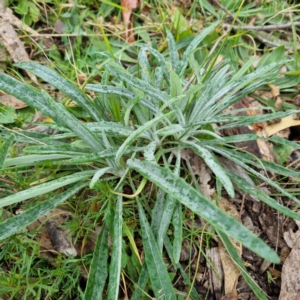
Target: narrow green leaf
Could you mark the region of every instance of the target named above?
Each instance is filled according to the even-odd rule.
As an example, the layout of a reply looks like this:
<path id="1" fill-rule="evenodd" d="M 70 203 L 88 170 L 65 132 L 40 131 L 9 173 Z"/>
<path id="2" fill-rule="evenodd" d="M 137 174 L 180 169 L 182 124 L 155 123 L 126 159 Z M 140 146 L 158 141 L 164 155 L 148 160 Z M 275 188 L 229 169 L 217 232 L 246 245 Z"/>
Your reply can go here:
<path id="1" fill-rule="evenodd" d="M 164 57 L 160 52 L 155 49 L 151 47 L 146 44 L 143 44 L 142 47 L 141 51 L 149 51 L 156 59 L 158 64 L 162 70 L 165 79 L 169 84 L 169 71 Z"/>
<path id="2" fill-rule="evenodd" d="M 58 154 L 73 155 L 71 156 L 78 155 L 82 154 L 81 155 L 85 154 L 88 150 L 76 147 L 72 147 L 74 146 L 67 144 L 69 145 L 64 144 L 66 145 L 55 145 L 49 146 L 51 145 L 44 146 L 46 145 L 36 146 L 30 146 L 23 149 L 23 152 L 26 153 L 49 154 Z"/>
<path id="3" fill-rule="evenodd" d="M 202 195 L 181 178 L 175 176 L 172 172 L 153 163 L 146 161 L 142 161 L 135 159 L 129 159 L 127 162 L 128 167 L 135 170 L 164 190 L 190 209 L 201 216 L 215 227 L 230 236 L 231 236 L 255 253 L 267 260 L 276 263 L 280 262 L 278 255 L 267 245 L 260 239 L 236 220 L 224 212 L 209 200 Z"/>
<path id="4" fill-rule="evenodd" d="M 126 97 L 126 98 L 130 99 L 139 97 L 139 103 L 149 109 L 151 112 L 155 113 L 159 110 L 157 108 L 153 106 L 150 102 L 143 98 L 141 98 L 141 96 L 134 93 L 125 88 L 121 87 L 115 87 L 106 85 L 88 84 L 84 87 L 88 90 L 89 90 L 104 94 L 113 94 Z"/>
<path id="5" fill-rule="evenodd" d="M 103 130 L 106 134 L 111 135 L 116 135 L 128 137 L 134 131 L 132 128 L 121 123 L 114 122 L 110 122 L 102 121 L 103 122 L 87 123 L 87 128 L 93 132 L 100 132 L 100 134 Z M 148 139 L 150 139 L 150 135 L 145 134 L 141 137 Z"/>
<path id="6" fill-rule="evenodd" d="M 283 144 L 291 146 L 291 147 L 296 149 L 300 149 L 300 145 L 298 143 L 291 141 L 290 141 L 285 138 L 284 138 L 277 136 L 273 136 L 266 140 L 276 143 Z"/>
<path id="7" fill-rule="evenodd" d="M 21 82 L 1 72 L 0 73 L 0 89 L 8 94 L 15 96 L 17 99 L 21 100 L 30 106 L 35 108 L 40 111 L 45 115 L 50 117 L 55 120 L 56 116 L 54 112 L 47 106 L 42 97 L 41 93 L 34 88 L 27 84 Z"/>
<path id="8" fill-rule="evenodd" d="M 67 80 L 59 75 L 54 71 L 45 66 L 32 62 L 22 62 L 15 64 L 19 68 L 27 70 L 31 72 L 45 81 L 49 83 L 65 94 L 77 103 L 89 113 L 91 117 L 93 117 L 96 121 L 100 121 L 101 119 L 92 103 L 85 93 L 82 92 L 78 87 L 71 83 Z"/>
<path id="9" fill-rule="evenodd" d="M 167 29 L 166 31 L 168 39 L 168 41 L 170 52 L 171 62 L 172 66 L 172 70 L 174 71 L 178 68 L 177 67 L 179 60 L 179 56 L 178 52 L 176 48 L 176 45 L 175 40 L 171 32 Z"/>
<path id="10" fill-rule="evenodd" d="M 111 167 L 105 167 L 107 168 L 102 168 L 95 173 L 90 183 L 89 188 L 92 189 L 93 189 L 93 188 L 99 179 L 101 177 L 105 174 L 108 173 L 113 170 Z"/>
<path id="11" fill-rule="evenodd" d="M 108 71 L 117 77 L 125 82 L 129 85 L 134 87 L 144 92 L 145 94 L 155 98 L 156 99 L 158 99 L 164 103 L 165 102 L 169 99 L 168 95 L 155 88 L 143 81 L 126 72 L 107 64 L 105 67 Z"/>
<path id="12" fill-rule="evenodd" d="M 45 138 L 49 137 L 49 134 L 45 134 L 34 132 L 23 130 L 17 130 L 19 131 L 14 131 L 14 137 L 16 142 L 24 143 L 29 144 L 35 144 L 46 145 L 47 143 L 43 141 L 41 141 Z M 2 128 L 0 133 L 0 137 L 5 139 L 9 138 L 10 135 L 11 137 L 11 131 Z"/>
<path id="13" fill-rule="evenodd" d="M 244 263 L 240 257 L 239 256 L 236 249 L 231 242 L 226 234 L 225 234 L 220 230 L 217 229 L 218 236 L 220 237 L 222 241 L 230 256 L 241 271 L 243 277 L 257 297 L 258 299 L 263 300 L 267 300 L 268 298 L 261 289 L 258 285 L 251 277 L 244 265 Z"/>
<path id="14" fill-rule="evenodd" d="M 151 70 L 148 59 L 145 49 L 142 48 L 139 52 L 138 57 L 138 61 L 141 68 L 141 74 L 142 80 L 149 84 L 151 84 Z"/>
<path id="15" fill-rule="evenodd" d="M 142 133 L 149 129 L 162 120 L 174 114 L 174 111 L 168 112 L 170 113 L 160 115 L 152 119 L 141 126 L 130 135 L 124 142 L 121 146 L 116 154 L 116 156 L 115 160 L 118 164 L 122 156 L 126 150 L 134 141 L 140 137 Z"/>
<path id="16" fill-rule="evenodd" d="M 67 161 L 71 164 L 80 164 L 92 162 L 100 160 L 100 159 L 113 158 L 115 157 L 117 152 L 120 148 L 113 147 L 108 149 L 107 149 L 100 152 L 92 153 L 75 157 Z M 134 152 L 140 152 L 144 151 L 147 147 L 130 147 L 123 153 L 126 155 L 130 154 Z"/>
<path id="17" fill-rule="evenodd" d="M 278 202 L 270 197 L 264 192 L 260 189 L 256 188 L 250 184 L 244 179 L 239 176 L 236 175 L 229 171 L 227 171 L 227 172 L 232 179 L 238 186 L 241 189 L 247 193 L 253 196 L 267 204 L 269 206 L 280 212 L 285 215 L 293 219 L 300 221 L 300 215 L 297 213 L 291 210 L 287 207 L 282 205 Z"/>
<path id="18" fill-rule="evenodd" d="M 97 151 L 103 150 L 103 146 L 97 136 L 92 133 L 86 128 L 84 124 L 77 119 L 60 103 L 55 102 L 45 91 L 41 91 L 42 95 L 44 99 L 47 104 L 55 113 L 59 122 L 60 123 L 65 125 L 79 137 L 84 141 L 93 149 Z"/>
<path id="19" fill-rule="evenodd" d="M 167 300 L 168 299 L 176 299 L 173 287 L 168 274 L 166 266 L 163 260 L 152 231 L 150 226 L 144 213 L 141 203 L 137 200 L 140 221 L 143 243 L 144 243 L 145 259 L 153 291 L 157 299 Z"/>
<path id="20" fill-rule="evenodd" d="M 5 168 L 6 167 L 13 166 L 21 166 L 32 165 L 41 162 L 60 160 L 64 160 L 73 157 L 73 155 L 67 154 L 52 154 L 44 155 L 36 154 L 34 155 L 29 155 L 7 159 L 4 163 Z"/>
<path id="21" fill-rule="evenodd" d="M 247 154 L 241 154 L 243 153 L 229 151 L 224 148 L 225 147 L 221 148 L 217 146 L 212 147 L 210 146 L 206 146 L 209 148 L 213 151 L 218 153 L 220 154 L 239 165 L 247 171 L 251 173 L 279 191 L 284 195 L 291 199 L 297 203 L 300 203 L 300 200 L 296 197 L 294 196 L 285 189 L 283 188 L 274 181 L 265 176 L 259 172 L 255 170 L 250 166 L 248 165 L 253 163 L 252 161 L 248 160 L 247 159 L 245 163 L 245 155 Z M 261 165 L 257 164 L 258 168 L 263 168 Z M 296 177 L 299 177 L 299 175 L 295 173 Z M 264 161 L 261 162 L 264 163 Z"/>
<path id="22" fill-rule="evenodd" d="M 212 152 L 194 143 L 186 142 L 187 146 L 187 147 L 192 148 L 195 153 L 202 157 L 205 162 L 208 166 L 214 173 L 215 175 L 222 184 L 231 198 L 234 198 L 235 193 L 234 188 L 230 179 Z"/>
<path id="23" fill-rule="evenodd" d="M 130 99 L 133 98 L 135 98 L 137 95 L 129 90 L 123 87 L 116 87 L 108 85 L 92 84 L 87 84 L 85 87 L 85 89 L 93 91 L 104 94 L 112 94 L 116 95 L 123 96 Z"/>
<path id="24" fill-rule="evenodd" d="M 175 206 L 173 215 L 172 222 L 174 230 L 173 252 L 174 257 L 174 261 L 177 263 L 179 263 L 181 252 L 182 243 L 183 239 L 182 234 L 182 230 L 183 226 L 182 221 L 182 206 L 180 202 L 176 201 L 176 206 Z"/>
<path id="25" fill-rule="evenodd" d="M 146 286 L 149 278 L 148 273 L 146 262 L 144 260 L 142 267 L 138 281 L 139 282 L 135 284 L 135 290 L 131 297 L 131 300 L 139 300 L 141 299 Z"/>
<path id="26" fill-rule="evenodd" d="M 178 97 L 176 96 L 181 96 L 183 92 L 182 89 L 182 84 L 180 79 L 178 75 L 173 71 L 171 71 L 170 74 L 170 94 L 171 98 Z"/>
<path id="27" fill-rule="evenodd" d="M 230 81 L 232 82 L 242 77 L 249 69 L 249 68 L 253 66 L 254 61 L 256 61 L 258 57 L 256 56 L 251 56 L 253 57 L 249 57 L 251 58 L 245 62 L 244 63 L 239 71 L 234 74 Z"/>
<path id="28" fill-rule="evenodd" d="M 257 134 L 253 133 L 254 134 L 242 134 L 230 136 L 225 136 L 221 139 L 205 140 L 201 141 L 201 145 L 203 146 L 207 145 L 222 144 L 228 145 L 230 143 L 234 143 L 248 141 L 257 140 L 260 138 Z"/>
<path id="29" fill-rule="evenodd" d="M 123 200 L 121 196 L 117 196 L 116 208 L 113 226 L 113 236 L 112 253 L 111 262 L 109 270 L 109 276 L 108 293 L 107 300 L 117 300 L 119 292 L 119 287 L 121 272 L 122 245 L 122 210 Z"/>
<path id="30" fill-rule="evenodd" d="M 160 250 L 162 252 L 164 237 L 171 222 L 174 211 L 175 205 L 176 207 L 177 200 L 173 198 L 169 195 L 168 194 L 165 198 L 164 204 L 158 230 L 157 237 L 157 243 Z"/>
<path id="31" fill-rule="evenodd" d="M 108 271 L 107 272 L 108 266 L 108 227 L 105 222 L 98 236 L 96 245 L 94 250 L 93 257 L 91 262 L 91 266 L 88 279 L 84 297 L 84 300 L 102 300 L 102 294 L 104 289 Z"/>
<path id="32" fill-rule="evenodd" d="M 298 113 L 298 111 L 296 110 L 290 110 L 282 112 L 270 113 L 262 115 L 248 116 L 238 116 L 224 117 L 216 118 L 220 120 L 213 121 L 217 123 L 231 122 L 230 124 L 226 124 L 218 128 L 219 130 L 227 128 L 233 128 L 241 126 L 246 126 L 254 124 L 260 122 L 265 122 L 276 119 L 280 118 L 280 119 L 293 114 Z M 233 122 L 235 118 L 236 122 Z"/>
<path id="33" fill-rule="evenodd" d="M 49 192 L 70 184 L 76 182 L 83 180 L 89 177 L 93 176 L 96 171 L 92 170 L 93 171 L 87 171 L 79 172 L 48 182 L 39 185 L 6 197 L 0 199 L 0 208 L 6 206 L 38 196 Z"/>
<path id="34" fill-rule="evenodd" d="M 9 149 L 11 145 L 14 140 L 14 136 L 12 135 L 10 136 L 4 141 L 0 150 L 0 171 L 3 168 L 5 159 L 6 159 L 7 154 Z"/>
<path id="35" fill-rule="evenodd" d="M 188 63 L 188 61 L 189 57 L 194 50 L 205 37 L 209 34 L 219 25 L 219 21 L 214 23 L 213 23 L 208 27 L 204 29 L 203 30 L 198 36 L 194 38 L 185 51 L 179 65 L 178 66 L 176 72 L 179 76 L 180 77 L 182 76 L 185 69 Z"/>
<path id="36" fill-rule="evenodd" d="M 77 184 L 66 191 L 50 199 L 40 203 L 20 214 L 14 217 L 5 220 L 4 222 L 0 223 L 0 241 L 16 233 L 22 229 L 26 227 L 41 217 L 61 203 L 65 201 L 74 195 L 87 185 L 86 183 L 84 184 Z"/>

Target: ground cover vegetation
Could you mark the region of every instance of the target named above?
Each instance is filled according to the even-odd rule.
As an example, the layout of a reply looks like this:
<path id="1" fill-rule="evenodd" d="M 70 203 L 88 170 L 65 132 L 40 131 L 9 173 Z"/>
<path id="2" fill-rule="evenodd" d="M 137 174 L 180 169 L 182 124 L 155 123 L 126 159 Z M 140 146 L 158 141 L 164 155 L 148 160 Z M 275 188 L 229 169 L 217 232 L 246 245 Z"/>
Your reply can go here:
<path id="1" fill-rule="evenodd" d="M 297 156 L 299 145 L 290 135 L 278 135 L 278 121 L 285 130 L 297 124 L 299 71 L 298 38 L 298 6 L 292 2 L 248 1 L 141 1 L 132 13 L 130 37 L 126 23 L 122 22 L 126 9 L 117 1 L 19 1 L 5 3 L 24 24 L 38 33 L 17 31 L 31 60 L 14 63 L 6 52 L 0 75 L 0 91 L 26 103 L 21 109 L 12 104 L 0 106 L 0 167 L 1 212 L 0 235 L 0 297 L 7 299 L 219 299 L 263 299 L 285 297 L 279 275 L 283 262 L 283 251 L 287 248 L 282 236 L 285 230 L 296 230 L 299 214 Z M 258 270 L 254 261 L 260 266 L 265 262 L 268 266 L 256 276 Z M 252 216 L 252 227 L 245 223 Z M 217 266 L 216 257 L 223 266 Z M 244 292 L 238 284 L 244 283 Z"/>

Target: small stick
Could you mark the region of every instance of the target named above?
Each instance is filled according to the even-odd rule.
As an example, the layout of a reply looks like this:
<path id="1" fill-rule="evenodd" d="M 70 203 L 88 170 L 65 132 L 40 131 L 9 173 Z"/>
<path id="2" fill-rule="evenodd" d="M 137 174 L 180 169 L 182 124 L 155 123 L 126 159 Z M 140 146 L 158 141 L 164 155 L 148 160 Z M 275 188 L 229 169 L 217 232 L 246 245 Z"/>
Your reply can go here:
<path id="1" fill-rule="evenodd" d="M 230 16 L 233 20 L 235 19 L 237 23 L 241 24 L 239 25 L 224 24 L 224 27 L 235 29 L 235 30 L 241 28 L 245 29 L 246 27 L 250 27 L 253 29 L 248 29 L 250 30 L 254 30 L 253 28 L 256 27 L 267 27 L 267 25 L 266 26 L 249 26 L 247 25 L 237 18 L 225 7 L 217 0 L 213 0 L 213 1 L 216 5 Z M 265 44 L 271 47 L 277 47 L 281 45 L 281 44 L 273 42 L 267 39 L 266 39 L 260 35 L 256 34 L 255 37 L 256 39 Z M 287 46 L 289 45 L 284 45 L 285 49 L 290 50 L 288 51 L 293 51 L 292 47 Z M 299 26 L 300 22 L 294 22 L 295 26 Z M 290 28 L 291 24 L 291 23 L 285 23 L 289 25 Z M 282 26 L 280 25 L 273 25 L 276 26 Z M 274 26 L 272 25 L 268 25 L 269 26 Z M 259 29 L 257 30 L 261 30 L 263 29 Z M 278 29 L 278 28 L 279 27 L 275 28 Z M 284 25 L 286 24 L 281 24 Z"/>
<path id="2" fill-rule="evenodd" d="M 288 23 L 273 25 L 256 26 L 246 25 L 233 25 L 225 23 L 223 26 L 226 27 L 230 28 L 232 25 L 232 28 L 236 30 L 239 29 L 249 30 L 258 31 L 269 31 L 273 30 L 284 29 L 292 27 L 293 25 L 298 26 L 300 26 L 300 22 L 293 22 L 295 23 L 288 22 Z"/>

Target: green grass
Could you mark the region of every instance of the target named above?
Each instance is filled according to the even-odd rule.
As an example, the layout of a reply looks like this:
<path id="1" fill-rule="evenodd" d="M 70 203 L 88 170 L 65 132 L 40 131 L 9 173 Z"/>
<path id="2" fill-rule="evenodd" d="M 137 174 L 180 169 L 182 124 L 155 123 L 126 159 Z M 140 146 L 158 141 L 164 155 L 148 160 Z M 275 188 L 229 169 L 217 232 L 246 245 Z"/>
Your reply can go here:
<path id="1" fill-rule="evenodd" d="M 32 62 L 7 65 L 6 73 L 0 73 L 0 90 L 13 95 L 31 106 L 25 110 L 13 111 L 13 118 L 2 123 L 0 137 L 1 194 L 0 205 L 2 214 L 10 211 L 10 217 L 0 223 L 0 295 L 9 299 L 119 299 L 127 296 L 131 299 L 188 299 L 202 299 L 195 288 L 196 273 L 192 267 L 193 258 L 191 251 L 187 268 L 183 268 L 180 258 L 183 240 L 189 241 L 191 250 L 196 246 L 198 253 L 196 270 L 202 254 L 215 243 L 216 238 L 220 239 L 258 299 L 266 299 L 264 293 L 251 278 L 229 237 L 233 238 L 266 260 L 279 264 L 278 254 L 265 243 L 216 205 L 220 197 L 235 198 L 235 185 L 288 217 L 300 220 L 292 208 L 281 205 L 272 197 L 276 194 L 289 198 L 296 206 L 299 202 L 293 189 L 285 186 L 285 178 L 292 177 L 298 181 L 299 174 L 280 160 L 278 165 L 255 157 L 242 151 L 233 150 L 231 143 L 259 139 L 255 134 L 223 137 L 214 128 L 214 124 L 229 128 L 280 118 L 298 112 L 297 107 L 286 103 L 282 112 L 269 100 L 256 96 L 271 112 L 262 116 L 234 116 L 223 111 L 242 98 L 259 90 L 267 90 L 269 82 L 279 87 L 282 97 L 292 97 L 297 91 L 295 86 L 299 83 L 298 56 L 287 51 L 285 47 L 268 48 L 259 43 L 262 37 L 274 44 L 285 37 L 286 47 L 296 45 L 295 34 L 284 37 L 277 33 L 266 36 L 259 32 L 236 29 L 226 36 L 221 28 L 223 23 L 233 24 L 225 11 L 204 0 L 176 7 L 164 1 L 148 1 L 134 12 L 136 42 L 128 45 L 116 25 L 121 19 L 121 11 L 115 2 L 77 1 L 73 7 L 65 6 L 63 1 L 20 1 L 8 1 L 13 10 L 27 24 L 34 27 L 37 21 L 53 29 L 57 20 L 65 22 L 65 32 L 48 48 L 41 41 L 33 43 L 29 38 L 25 43 L 32 51 L 32 59 L 37 62 L 42 58 L 48 58 L 47 66 Z M 74 258 L 60 255 L 47 260 L 39 251 L 38 232 L 27 232 L 26 227 L 57 206 L 72 213 L 72 219 L 64 224 L 80 248 L 84 248 L 97 228 L 99 235 L 87 252 Z M 246 24 L 256 15 L 256 25 L 285 23 L 290 21 L 285 12 L 293 7 L 282 0 L 275 6 L 263 0 L 261 6 L 241 1 L 221 1 L 235 18 Z M 210 200 L 202 194 L 195 169 L 179 152 L 184 149 L 189 149 L 202 158 L 211 171 L 216 190 Z M 245 169 L 254 181 L 263 182 L 272 188 L 272 196 L 255 188 L 243 179 L 225 169 L 219 161 L 221 155 Z M 53 120 L 42 124 L 58 131 L 53 136 L 26 130 L 36 110 Z M 23 70 L 30 71 L 40 79 L 40 87 L 27 83 Z M 173 285 L 181 276 L 186 289 L 177 290 Z M 269 179 L 272 173 L 278 174 L 283 181 Z M 272 138 L 277 147 L 288 142 Z M 197 222 L 200 215 L 202 222 L 197 228 L 188 224 Z M 53 86 L 52 92 L 46 92 L 44 82 Z M 293 11 L 290 18 L 298 22 L 298 13 Z M 290 142 L 288 150 L 299 146 Z M 14 215 L 19 209 L 23 210 L 22 214 Z"/>

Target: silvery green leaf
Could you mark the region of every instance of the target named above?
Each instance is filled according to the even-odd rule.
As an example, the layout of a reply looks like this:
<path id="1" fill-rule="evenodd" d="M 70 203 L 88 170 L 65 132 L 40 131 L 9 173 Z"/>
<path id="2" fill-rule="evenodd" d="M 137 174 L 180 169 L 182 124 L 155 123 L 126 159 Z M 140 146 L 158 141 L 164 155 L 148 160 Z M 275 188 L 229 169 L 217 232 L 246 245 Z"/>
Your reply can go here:
<path id="1" fill-rule="evenodd" d="M 167 269 L 160 252 L 150 226 L 148 222 L 141 204 L 139 200 L 137 200 L 141 229 L 142 233 L 142 237 L 144 245 L 145 259 L 147 266 L 148 273 L 152 284 L 152 288 L 155 295 L 157 299 L 176 299 L 173 286 L 169 277 Z"/>
<path id="2" fill-rule="evenodd" d="M 73 173 L 73 174 L 38 185 L 19 192 L 15 194 L 0 199 L 0 208 L 32 198 L 37 196 L 42 195 L 70 184 L 86 179 L 94 175 L 95 171 L 94 170 L 90 171 L 85 171 Z"/>
<path id="3" fill-rule="evenodd" d="M 279 258 L 275 251 L 274 251 L 257 236 L 247 229 L 235 219 L 223 211 L 197 191 L 181 178 L 175 175 L 169 169 L 160 167 L 156 164 L 146 161 L 141 161 L 137 159 L 129 159 L 127 162 L 128 167 L 135 170 L 158 186 L 183 204 L 206 220 L 217 229 L 232 237 L 255 253 L 267 260 L 276 263 L 280 262 Z"/>
<path id="4" fill-rule="evenodd" d="M 6 159 L 7 154 L 11 145 L 14 140 L 14 136 L 12 135 L 10 136 L 4 141 L 0 150 L 0 171 L 3 168 L 5 159 Z"/>
<path id="5" fill-rule="evenodd" d="M 152 141 L 146 148 L 144 152 L 144 156 L 146 160 L 155 162 L 156 161 L 155 158 L 154 153 L 157 147 L 157 145 L 155 141 Z"/>
<path id="6" fill-rule="evenodd" d="M 98 236 L 96 245 L 94 251 L 92 260 L 88 279 L 84 297 L 84 300 L 92 300 L 96 299 L 103 300 L 102 295 L 105 285 L 108 273 L 108 228 L 105 222 Z"/>
<path id="7" fill-rule="evenodd" d="M 113 224 L 113 229 L 112 238 L 113 236 L 112 253 L 111 262 L 109 270 L 109 276 L 108 291 L 107 300 L 118 300 L 119 292 L 119 286 L 121 274 L 121 269 L 122 247 L 122 221 L 123 223 L 122 214 L 122 210 L 123 200 L 121 196 L 117 196 L 116 207 Z"/>
<path id="8" fill-rule="evenodd" d="M 16 233 L 29 225 L 41 217 L 61 203 L 68 199 L 74 195 L 87 185 L 86 182 L 85 184 L 81 184 L 74 186 L 52 198 L 39 203 L 33 207 L 18 215 L 5 220 L 4 222 L 0 223 L 0 241 Z"/>
<path id="9" fill-rule="evenodd" d="M 213 171 L 215 175 L 222 184 L 231 198 L 234 198 L 235 193 L 233 185 L 230 179 L 226 173 L 226 172 L 220 164 L 214 155 L 212 151 L 210 151 L 203 147 L 194 143 L 189 142 L 185 142 L 185 144 L 201 157 L 202 157 L 205 162 L 209 168 Z"/>
<path id="10" fill-rule="evenodd" d="M 147 122 L 141 126 L 130 135 L 124 142 L 121 146 L 116 154 L 116 158 L 115 159 L 117 163 L 119 162 L 121 157 L 129 146 L 140 137 L 142 133 L 151 128 L 156 124 L 166 118 L 174 114 L 174 111 L 172 111 L 166 114 L 159 115 L 156 117 Z"/>
<path id="11" fill-rule="evenodd" d="M 100 178 L 101 177 L 105 174 L 108 173 L 112 173 L 113 169 L 110 167 L 105 167 L 107 168 L 103 168 L 97 171 L 94 175 L 90 183 L 89 188 L 92 189 L 93 189 L 95 185 Z"/>
<path id="12" fill-rule="evenodd" d="M 97 113 L 97 111 L 90 100 L 85 93 L 76 86 L 68 81 L 68 80 L 59 75 L 54 71 L 45 66 L 32 62 L 22 62 L 15 64 L 18 67 L 29 71 L 41 78 L 45 81 L 49 83 L 64 93 L 81 106 L 96 120 L 100 122 L 101 118 Z"/>
<path id="13" fill-rule="evenodd" d="M 180 133 L 184 132 L 185 129 L 180 125 L 178 124 L 173 124 L 169 126 L 167 126 L 156 131 L 156 134 L 160 136 L 167 136 L 176 134 L 180 134 Z"/>

